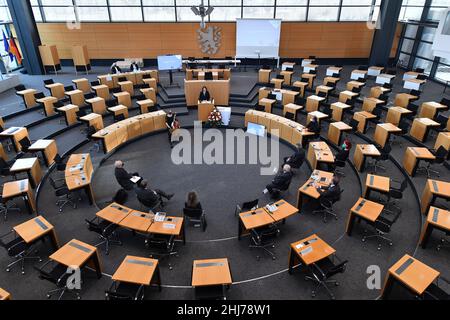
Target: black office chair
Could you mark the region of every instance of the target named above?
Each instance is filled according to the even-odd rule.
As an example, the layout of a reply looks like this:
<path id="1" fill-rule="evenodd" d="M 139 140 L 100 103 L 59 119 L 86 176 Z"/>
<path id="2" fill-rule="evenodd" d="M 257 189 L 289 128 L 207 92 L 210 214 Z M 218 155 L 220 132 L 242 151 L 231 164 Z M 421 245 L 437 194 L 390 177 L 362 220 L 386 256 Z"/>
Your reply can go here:
<path id="1" fill-rule="evenodd" d="M 359 95 L 360 94 L 362 89 L 359 87 L 353 87 L 351 91 L 354 93 L 358 94 Z"/>
<path id="2" fill-rule="evenodd" d="M 379 240 L 378 246 L 378 250 L 381 250 L 382 244 L 381 240 L 387 241 L 390 246 L 393 246 L 393 241 L 385 235 L 391 231 L 392 227 L 401 215 L 401 211 L 396 213 L 393 218 L 382 213 L 375 222 L 369 222 L 369 226 L 370 225 L 374 228 L 375 232 L 369 235 L 365 235 L 362 239 L 362 242 L 366 242 L 369 238 L 375 238 Z"/>
<path id="3" fill-rule="evenodd" d="M 387 199 L 385 207 L 385 211 L 388 213 L 395 213 L 389 209 L 393 208 L 397 210 L 397 212 L 401 212 L 402 211 L 395 201 L 396 200 L 400 200 L 403 198 L 403 194 L 407 187 L 408 183 L 407 179 L 404 179 L 399 188 L 396 188 L 391 186 L 388 194 L 387 195 L 388 199 Z"/>
<path id="4" fill-rule="evenodd" d="M 214 80 L 213 75 L 213 73 L 211 72 L 205 72 L 205 81 L 210 81 Z"/>
<path id="5" fill-rule="evenodd" d="M 421 93 L 420 91 L 416 90 L 411 90 L 410 93 L 411 95 L 416 96 L 409 101 L 415 101 L 420 99 Z"/>
<path id="6" fill-rule="evenodd" d="M 80 294 L 74 289 L 69 289 L 68 284 L 68 279 L 71 275 L 67 272 L 68 270 L 67 266 L 58 263 L 52 260 L 49 260 L 40 267 L 34 267 L 39 273 L 39 279 L 48 281 L 56 285 L 57 287 L 56 289 L 49 291 L 46 295 L 48 299 L 55 295 L 59 295 L 58 300 L 61 300 L 66 293 L 69 293 L 75 296 L 77 300 L 80 300 L 81 298 Z"/>
<path id="7" fill-rule="evenodd" d="M 76 116 L 78 121 L 81 121 L 81 119 L 79 119 L 87 115 L 86 109 L 78 109 L 80 110 L 76 112 Z"/>
<path id="8" fill-rule="evenodd" d="M 340 286 L 338 281 L 330 279 L 338 274 L 344 273 L 346 269 L 348 262 L 347 260 L 336 264 L 333 259 L 329 258 L 325 258 L 316 263 L 313 264 L 310 269 L 310 276 L 305 276 L 305 280 L 309 281 L 310 280 L 317 284 L 317 287 L 311 292 L 312 298 L 316 297 L 318 290 L 322 287 L 324 288 L 333 300 L 336 298 L 329 288 L 327 284 L 333 284 L 336 286 Z M 336 257 L 335 255 L 336 260 L 340 260 Z"/>
<path id="9" fill-rule="evenodd" d="M 439 114 L 436 118 L 436 122 L 440 123 L 438 127 L 434 127 L 434 131 L 435 130 L 438 132 L 445 132 L 446 130 L 447 124 L 449 120 L 449 117 L 447 117 L 441 114 Z"/>
<path id="10" fill-rule="evenodd" d="M 97 217 L 92 220 L 85 219 L 88 226 L 89 231 L 97 233 L 102 241 L 94 246 L 98 247 L 104 244 L 105 246 L 105 251 L 106 255 L 109 255 L 111 245 L 117 245 L 122 246 L 122 243 L 119 237 L 118 233 L 116 233 L 118 226 L 112 223 L 105 220 L 102 220 Z"/>
<path id="11" fill-rule="evenodd" d="M 347 162 L 339 159 L 335 159 L 334 166 L 334 174 L 343 177 L 345 177 L 345 173 L 337 168 L 340 168 L 345 169 Z"/>
<path id="12" fill-rule="evenodd" d="M 7 253 L 13 260 L 6 268 L 6 272 L 10 272 L 11 268 L 12 267 L 18 264 L 21 264 L 21 272 L 24 276 L 25 272 L 25 260 L 37 260 L 40 262 L 43 260 L 38 256 L 31 256 L 31 254 L 35 252 L 34 245 L 26 242 L 13 231 L 7 232 L 7 234 L 0 236 L 0 247 L 3 247 Z"/>
<path id="13" fill-rule="evenodd" d="M 417 80 L 426 80 L 429 78 L 427 76 L 423 74 L 422 76 L 422 74 L 417 76 Z"/>
<path id="14" fill-rule="evenodd" d="M 142 285 L 127 283 L 114 281 L 109 289 L 105 291 L 105 299 L 109 301 L 141 301 L 145 299 L 145 287 Z"/>
<path id="15" fill-rule="evenodd" d="M 63 160 L 61 156 L 58 154 L 56 154 L 54 159 L 56 167 L 57 172 L 62 173 L 64 173 L 66 169 L 66 164 Z"/>
<path id="16" fill-rule="evenodd" d="M 446 105 L 446 106 L 450 108 L 450 99 L 444 98 L 442 98 L 440 102 L 440 104 Z"/>
<path id="17" fill-rule="evenodd" d="M 421 68 L 416 68 L 414 71 L 418 73 L 424 73 L 425 71 L 425 69 Z"/>
<path id="18" fill-rule="evenodd" d="M 4 220 L 7 221 L 7 217 L 9 212 L 11 211 L 15 211 L 20 212 L 21 210 L 15 203 L 14 201 L 10 200 L 4 200 L 1 194 L 0 195 L 0 215 L 2 215 L 4 216 Z M 2 191 L 2 188 L 0 188 L 0 191 Z"/>
<path id="19" fill-rule="evenodd" d="M 447 231 L 445 234 L 445 236 L 441 238 L 439 245 L 436 248 L 437 251 L 439 251 L 443 248 L 449 248 L 450 246 L 450 241 L 449 239 L 450 235 L 450 231 Z"/>
<path id="20" fill-rule="evenodd" d="M 323 222 L 327 224 L 327 217 L 328 215 L 333 216 L 338 221 L 338 217 L 337 212 L 334 211 L 333 206 L 336 202 L 340 201 L 344 190 L 341 190 L 338 196 L 333 199 L 329 199 L 322 197 L 319 200 L 321 208 L 322 209 L 313 211 L 313 214 L 323 214 Z"/>
<path id="21" fill-rule="evenodd" d="M 282 192 L 284 192 L 288 190 L 290 186 L 292 179 L 291 179 L 287 181 L 286 182 L 285 184 L 278 188 L 273 188 L 273 192 L 271 196 L 272 199 L 275 200 L 279 200 L 281 197 Z"/>
<path id="22" fill-rule="evenodd" d="M 204 233 L 206 230 L 207 224 L 205 211 L 201 209 L 189 208 L 184 208 L 183 211 L 183 215 L 185 219 L 186 220 L 190 222 L 195 224 L 195 226 L 199 226 L 202 230 Z"/>
<path id="23" fill-rule="evenodd" d="M 14 163 L 14 161 L 7 161 L 1 157 L 0 158 L 0 176 L 5 177 L 12 175 L 11 174 L 10 169 L 11 167 Z"/>
<path id="24" fill-rule="evenodd" d="M 381 104 L 381 105 L 386 106 L 388 104 L 389 98 L 389 93 L 386 92 L 386 93 L 381 94 L 378 98 L 378 99 L 384 101 Z"/>
<path id="25" fill-rule="evenodd" d="M 68 85 L 70 86 L 64 86 L 64 91 L 67 92 L 74 91 L 75 89 L 76 88 L 72 85 Z"/>
<path id="26" fill-rule="evenodd" d="M 279 74 L 277 76 L 276 74 L 276 79 L 284 80 L 284 76 Z"/>
<path id="27" fill-rule="evenodd" d="M 238 216 L 240 213 L 249 211 L 254 210 L 258 208 L 259 200 L 260 199 L 257 199 L 252 201 L 241 203 L 243 204 L 237 204 L 236 207 L 235 212 L 235 216 Z"/>
<path id="28" fill-rule="evenodd" d="M 167 259 L 172 256 L 176 256 L 179 254 L 175 250 L 175 237 L 170 235 L 149 234 L 146 239 L 145 243 L 147 248 L 151 250 L 150 254 L 150 258 L 154 258 L 160 260 Z M 173 270 L 172 264 L 168 260 L 168 266 L 169 270 Z"/>
<path id="29" fill-rule="evenodd" d="M 125 77 L 118 77 L 118 82 L 123 82 L 127 81 L 127 78 Z"/>
<path id="30" fill-rule="evenodd" d="M 290 112 L 286 112 L 285 117 L 287 119 L 294 121 L 296 121 L 296 116 L 295 114 Z"/>
<path id="31" fill-rule="evenodd" d="M 381 155 L 378 157 L 376 157 L 374 161 L 367 166 L 373 166 L 373 170 L 372 172 L 376 174 L 379 169 L 386 171 L 386 167 L 380 165 L 380 162 L 388 161 L 389 159 L 390 153 L 392 149 L 392 147 L 388 144 L 386 144 L 383 149 L 380 150 Z"/>
<path id="32" fill-rule="evenodd" d="M 19 85 L 14 87 L 14 88 L 16 92 L 16 95 L 18 91 L 22 91 L 26 90 L 26 86 L 22 84 Z"/>
<path id="33" fill-rule="evenodd" d="M 406 115 L 406 118 L 412 121 L 416 116 L 418 112 L 419 108 L 419 106 L 415 104 L 410 102 L 407 106 L 407 109 L 411 111 L 413 111 L 412 112 Z"/>
<path id="34" fill-rule="evenodd" d="M 97 81 L 91 81 L 90 83 L 92 88 L 93 87 L 101 85 L 100 81 L 96 80 Z"/>
<path id="35" fill-rule="evenodd" d="M 91 92 L 87 93 L 84 95 L 85 100 L 87 100 L 92 99 L 96 97 L 95 93 Z"/>
<path id="36" fill-rule="evenodd" d="M 359 121 L 353 118 L 350 121 L 349 126 L 352 128 L 351 131 L 354 135 L 355 134 L 358 132 Z"/>
<path id="37" fill-rule="evenodd" d="M 256 111 L 265 112 L 265 107 L 261 105 L 260 106 L 259 104 L 255 106 L 255 109 Z"/>
<path id="38" fill-rule="evenodd" d="M 45 94 L 41 92 L 39 92 L 34 95 L 34 96 L 36 100 L 45 98 Z"/>
<path id="39" fill-rule="evenodd" d="M 195 292 L 195 299 L 198 300 L 226 300 L 226 292 L 227 286 L 222 285 L 218 285 L 216 286 L 208 286 L 196 287 L 194 288 Z"/>
<path id="40" fill-rule="evenodd" d="M 122 113 L 118 115 L 114 115 L 114 122 L 118 122 L 122 121 L 126 119 L 124 114 Z"/>
<path id="41" fill-rule="evenodd" d="M 368 120 L 369 125 L 368 128 L 369 129 L 371 128 L 370 124 L 373 124 L 373 127 L 376 128 L 376 126 L 380 121 L 380 120 L 383 116 L 383 110 L 380 106 L 376 107 L 372 110 L 372 114 L 376 117 Z"/>
<path id="42" fill-rule="evenodd" d="M 432 178 L 432 174 L 438 177 L 440 177 L 440 172 L 435 170 L 431 169 L 432 166 L 438 164 L 443 164 L 447 157 L 448 153 L 444 146 L 440 146 L 435 152 L 432 151 L 433 154 L 434 152 L 435 159 L 424 159 L 424 160 L 427 164 L 427 166 L 421 166 L 417 168 L 417 171 L 425 171 L 428 179 Z"/>
<path id="43" fill-rule="evenodd" d="M 423 300 L 440 301 L 446 301 L 450 300 L 450 293 L 448 290 L 450 283 L 450 281 L 445 278 L 441 276 L 436 280 L 436 283 L 433 283 L 429 286 L 427 288 L 421 297 Z M 440 281 L 443 281 L 445 283 L 445 287 L 440 285 Z"/>
<path id="44" fill-rule="evenodd" d="M 19 144 L 21 147 L 22 152 L 27 153 L 29 152 L 29 146 L 30 148 L 32 143 L 28 137 L 25 137 L 20 140 L 19 139 Z"/>
<path id="45" fill-rule="evenodd" d="M 397 73 L 396 70 L 392 69 L 388 69 L 386 72 L 386 74 L 392 75 L 396 76 Z"/>
<path id="46" fill-rule="evenodd" d="M 390 83 L 384 83 L 382 87 L 389 90 L 390 91 L 385 91 L 388 92 L 392 92 L 393 85 Z"/>
<path id="47" fill-rule="evenodd" d="M 155 212 L 164 208 L 165 204 L 162 198 L 159 194 L 155 202 L 151 202 L 138 196 L 137 198 L 140 204 L 150 212 Z"/>
<path id="48" fill-rule="evenodd" d="M 75 209 L 76 209 L 77 205 L 72 199 L 72 194 L 65 183 L 61 185 L 58 186 L 53 178 L 49 177 L 49 182 L 52 187 L 54 190 L 55 195 L 57 198 L 56 204 L 59 208 L 59 212 L 62 213 L 65 206 L 70 205 Z"/>
<path id="49" fill-rule="evenodd" d="M 368 68 L 370 68 L 366 65 L 361 65 L 357 68 L 359 69 L 357 70 L 368 71 Z"/>
<path id="50" fill-rule="evenodd" d="M 100 152 L 100 143 L 95 141 L 92 136 L 97 132 L 97 129 L 93 126 L 89 126 L 87 129 L 86 134 L 86 138 L 91 142 L 93 142 L 93 145 L 90 147 L 89 152 L 95 151 L 96 153 Z"/>
<path id="51" fill-rule="evenodd" d="M 55 83 L 53 79 L 45 79 L 47 80 L 43 80 L 44 84 L 44 86 L 50 85 Z M 51 94 L 51 89 L 48 89 L 48 90 L 51 96 L 52 92 Z"/>
<path id="52" fill-rule="evenodd" d="M 397 141 L 398 143 L 401 147 L 402 146 L 402 142 L 398 142 L 400 140 L 396 137 L 399 136 L 404 136 L 409 133 L 410 127 L 410 126 L 408 122 L 404 119 L 402 119 L 397 127 L 402 130 L 398 133 L 399 134 L 394 135 L 394 138 L 392 144 L 395 144 Z"/>
<path id="53" fill-rule="evenodd" d="M 253 229 L 251 231 L 251 238 L 252 244 L 248 247 L 251 248 L 260 249 L 272 257 L 272 260 L 276 260 L 276 256 L 273 252 L 268 249 L 271 248 L 275 248 L 275 244 L 273 240 L 276 237 L 280 234 L 280 231 L 275 224 L 270 225 L 261 228 Z M 261 257 L 257 255 L 256 259 L 259 261 Z"/>

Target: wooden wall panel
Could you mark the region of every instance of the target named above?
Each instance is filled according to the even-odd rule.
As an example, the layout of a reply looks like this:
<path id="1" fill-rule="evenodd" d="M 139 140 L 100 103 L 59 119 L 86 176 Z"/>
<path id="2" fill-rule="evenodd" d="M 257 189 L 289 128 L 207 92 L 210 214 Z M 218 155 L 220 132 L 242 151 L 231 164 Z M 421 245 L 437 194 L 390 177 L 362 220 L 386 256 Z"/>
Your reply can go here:
<path id="1" fill-rule="evenodd" d="M 85 44 L 88 48 L 91 59 L 108 59 L 133 57 L 154 58 L 158 55 L 165 54 L 181 54 L 185 57 L 190 56 L 202 57 L 207 55 L 201 53 L 197 40 L 198 23 L 82 23 L 80 30 L 69 30 L 64 23 L 42 23 L 37 25 L 43 44 L 57 45 L 60 57 L 64 59 L 71 59 L 71 46 Z M 321 58 L 369 58 L 374 31 L 367 28 L 365 23 L 354 22 L 342 23 L 303 23 L 287 22 L 282 24 L 280 56 L 288 58 L 299 58 L 314 55 Z M 234 56 L 236 48 L 236 25 L 232 23 L 210 23 L 213 25 L 222 27 L 222 45 L 218 53 L 212 57 Z"/>

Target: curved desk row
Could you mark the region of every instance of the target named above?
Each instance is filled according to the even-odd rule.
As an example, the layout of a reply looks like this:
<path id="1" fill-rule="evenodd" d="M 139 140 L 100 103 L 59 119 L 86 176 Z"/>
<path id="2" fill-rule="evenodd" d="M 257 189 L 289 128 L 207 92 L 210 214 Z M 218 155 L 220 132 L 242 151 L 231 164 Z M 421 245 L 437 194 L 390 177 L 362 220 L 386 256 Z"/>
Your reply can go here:
<path id="1" fill-rule="evenodd" d="M 303 139 L 304 137 L 313 136 L 314 134 L 313 132 L 309 132 L 304 126 L 296 122 L 277 115 L 272 114 L 258 111 L 254 110 L 248 110 L 245 115 L 245 126 L 246 128 L 249 122 L 261 125 L 265 127 L 268 133 L 278 136 L 282 139 L 292 144 L 292 145 L 301 144 L 303 145 L 305 141 Z"/>
<path id="2" fill-rule="evenodd" d="M 152 132 L 166 129 L 166 113 L 161 110 L 160 111 L 139 115 L 113 124 L 99 131 L 92 136 L 93 139 L 101 140 L 103 145 L 104 153 L 108 153 L 117 148 L 117 147 L 130 140 L 146 134 Z"/>

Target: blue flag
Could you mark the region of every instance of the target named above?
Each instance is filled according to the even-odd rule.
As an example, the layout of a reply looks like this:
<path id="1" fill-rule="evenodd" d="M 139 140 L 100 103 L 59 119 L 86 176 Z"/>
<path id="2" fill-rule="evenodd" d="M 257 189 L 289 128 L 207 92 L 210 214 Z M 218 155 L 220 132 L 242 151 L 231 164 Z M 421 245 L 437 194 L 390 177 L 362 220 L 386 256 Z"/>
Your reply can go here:
<path id="1" fill-rule="evenodd" d="M 5 34 L 3 30 L 2 30 L 4 46 L 5 48 L 5 50 L 9 55 L 12 62 L 14 59 L 14 55 L 10 52 L 10 48 L 9 43 Z"/>

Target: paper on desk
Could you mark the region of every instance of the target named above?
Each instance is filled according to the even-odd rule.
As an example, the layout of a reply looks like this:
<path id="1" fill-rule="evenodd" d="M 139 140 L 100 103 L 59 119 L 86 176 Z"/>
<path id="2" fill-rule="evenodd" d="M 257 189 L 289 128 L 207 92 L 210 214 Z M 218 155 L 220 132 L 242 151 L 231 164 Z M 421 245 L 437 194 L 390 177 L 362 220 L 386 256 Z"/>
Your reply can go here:
<path id="1" fill-rule="evenodd" d="M 172 230 L 176 228 L 176 225 L 175 224 L 165 223 L 163 224 L 163 228 L 167 229 L 171 229 Z"/>

